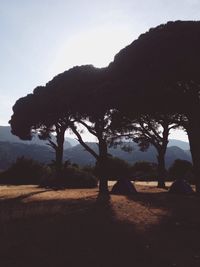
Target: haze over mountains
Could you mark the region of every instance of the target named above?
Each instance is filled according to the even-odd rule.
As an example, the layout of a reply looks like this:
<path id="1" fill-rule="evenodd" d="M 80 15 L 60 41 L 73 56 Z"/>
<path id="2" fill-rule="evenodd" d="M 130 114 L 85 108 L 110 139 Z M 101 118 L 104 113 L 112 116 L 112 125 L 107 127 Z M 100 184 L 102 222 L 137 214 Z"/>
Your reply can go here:
<path id="1" fill-rule="evenodd" d="M 10 126 L 0 126 L 0 142 L 21 143 L 19 144 L 33 145 L 46 146 L 47 141 L 41 140 L 37 137 L 32 137 L 34 138 L 30 141 L 25 141 L 20 139 L 16 136 L 11 133 L 11 131 Z M 78 143 L 79 142 L 74 139 L 70 138 L 66 138 L 64 145 L 64 149 L 66 149 L 72 146 L 74 146 L 78 144 Z"/>
<path id="2" fill-rule="evenodd" d="M 15 161 L 17 157 L 24 156 L 30 158 L 46 163 L 50 163 L 54 158 L 54 151 L 50 147 L 46 145 L 47 141 L 43 141 L 38 138 L 35 138 L 31 141 L 22 141 L 17 137 L 11 134 L 9 126 L 0 126 L 0 169 L 4 169 L 8 167 Z M 95 165 L 95 159 L 74 139 L 70 138 L 66 138 L 64 148 L 64 160 L 69 160 L 80 165 Z M 132 164 L 138 161 L 147 161 L 156 162 L 156 152 L 155 148 L 151 146 L 146 152 L 141 152 L 136 144 L 130 141 L 130 146 L 133 147 L 133 151 L 130 153 L 123 151 L 119 146 L 116 148 L 110 148 L 109 153 L 115 156 L 123 159 L 127 161 Z M 191 161 L 191 156 L 188 143 L 180 140 L 171 139 L 169 142 L 167 151 L 166 156 L 166 166 L 169 167 L 173 162 L 177 158 Z M 96 150 L 98 150 L 97 144 L 93 142 L 87 143 Z"/>

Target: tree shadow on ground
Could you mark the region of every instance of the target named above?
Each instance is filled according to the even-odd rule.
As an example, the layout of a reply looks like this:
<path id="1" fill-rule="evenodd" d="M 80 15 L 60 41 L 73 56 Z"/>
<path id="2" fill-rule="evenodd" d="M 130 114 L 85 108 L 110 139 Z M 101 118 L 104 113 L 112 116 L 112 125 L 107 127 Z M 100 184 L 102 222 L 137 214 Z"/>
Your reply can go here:
<path id="1" fill-rule="evenodd" d="M 135 229 L 133 224 L 126 222 L 120 222 L 116 219 L 111 200 L 108 195 L 99 195 L 97 198 L 91 197 L 79 200 L 47 200 L 40 203 L 27 203 L 21 202 L 20 205 L 25 209 L 34 212 L 34 205 L 37 205 L 38 216 L 25 216 L 7 222 L 5 226 L 0 228 L 1 239 L 0 241 L 1 261 L 3 267 L 12 266 L 20 267 L 27 266 L 60 266 L 85 266 L 89 267 L 102 266 L 128 266 L 133 260 L 137 267 L 143 266 L 147 266 L 149 259 L 146 249 Z M 51 209 L 55 212 L 46 212 Z"/>
<path id="2" fill-rule="evenodd" d="M 16 197 L 5 199 L 4 197 L 0 197 L 0 201 L 3 200 L 5 205 L 5 202 L 19 202 L 23 200 L 32 196 L 37 195 L 39 194 L 48 192 L 54 190 L 52 189 L 44 189 L 46 190 L 42 190 L 31 192 L 24 194 L 20 195 Z"/>
<path id="3" fill-rule="evenodd" d="M 156 217 L 158 218 L 159 224 L 153 225 L 144 232 L 148 240 L 151 250 L 157 253 L 152 257 L 158 261 L 162 262 L 162 259 L 166 259 L 167 266 L 186 266 L 200 266 L 200 250 L 199 246 L 200 234 L 199 228 L 200 222 L 200 214 L 199 197 L 195 195 L 182 195 L 170 194 L 167 192 L 142 192 L 136 195 L 128 196 L 127 199 L 132 202 L 141 204 L 147 211 L 149 215 L 149 219 Z"/>
<path id="4" fill-rule="evenodd" d="M 185 236 L 181 237 L 182 233 L 186 230 L 174 224 L 173 216 L 182 200 L 178 205 L 175 197 L 165 193 L 140 193 L 135 196 L 127 197 L 129 204 L 139 203 L 143 206 L 149 205 L 153 208 L 164 208 L 169 214 L 160 218 L 159 224 L 149 227 L 143 232 L 139 232 L 135 223 L 127 220 L 119 220 L 113 205 L 115 200 L 112 196 L 104 195 L 94 195 L 78 199 L 42 199 L 29 202 L 19 198 L 16 201 L 15 206 L 11 205 L 11 210 L 15 210 L 20 213 L 19 216 L 11 217 L 6 221 L 0 220 L 0 253 L 1 265 L 4 267 L 16 266 L 14 267 L 35 266 L 47 267 L 56 266 L 62 267 L 67 266 L 107 267 L 112 266 L 161 267 L 174 266 L 189 267 L 198 267 L 198 253 L 196 245 L 190 243 L 199 240 L 199 235 Z M 3 207 L 3 200 L 0 207 L 9 210 L 9 202 L 5 202 Z M 122 211 L 128 214 L 130 206 L 125 204 Z M 153 213 L 148 213 L 148 216 L 157 216 Z M 173 202 L 178 206 L 174 207 Z M 191 228 L 188 229 L 191 235 Z M 195 256 L 192 260 L 190 256 Z"/>

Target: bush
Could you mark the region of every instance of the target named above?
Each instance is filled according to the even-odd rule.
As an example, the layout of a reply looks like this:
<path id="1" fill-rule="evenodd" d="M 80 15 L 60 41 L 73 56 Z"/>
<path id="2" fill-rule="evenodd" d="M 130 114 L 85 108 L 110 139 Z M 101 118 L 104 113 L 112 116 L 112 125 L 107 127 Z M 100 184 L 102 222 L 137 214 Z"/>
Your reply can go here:
<path id="1" fill-rule="evenodd" d="M 10 168 L 0 174 L 0 183 L 3 184 L 8 184 L 19 185 L 26 184 L 24 185 L 31 184 L 40 184 L 40 183 L 44 176 L 48 175 L 50 171 L 48 167 L 38 162 L 31 159 L 27 159 L 23 157 L 21 157 L 16 160 L 16 162 L 12 164 Z"/>
<path id="2" fill-rule="evenodd" d="M 192 163 L 186 160 L 176 159 L 178 160 L 175 160 L 171 167 L 169 169 L 169 174 L 171 178 L 171 180 L 180 179 L 184 179 L 192 181 L 193 179 L 193 167 Z"/>
<path id="3" fill-rule="evenodd" d="M 82 167 L 81 170 L 91 174 L 95 176 L 95 167 L 94 166 L 86 165 Z"/>
<path id="4" fill-rule="evenodd" d="M 149 181 L 156 180 L 157 174 L 157 164 L 155 163 L 144 161 L 139 161 L 135 163 L 132 168 L 132 173 L 135 178 L 135 179 L 140 180 Z"/>
<path id="5" fill-rule="evenodd" d="M 103 170 L 101 170 L 99 165 L 97 164 L 95 172 L 97 176 L 101 174 L 102 171 L 106 176 L 107 176 L 109 180 L 118 180 L 122 178 L 130 178 L 131 172 L 131 168 L 129 164 L 125 161 L 119 158 L 115 157 L 109 157 L 103 166 Z"/>
<path id="6" fill-rule="evenodd" d="M 92 188 L 97 187 L 98 182 L 96 177 L 95 176 L 72 165 L 64 165 L 62 169 L 59 174 L 60 175 L 57 174 L 54 168 L 53 167 L 50 174 L 44 178 L 40 186 L 47 186 L 54 187 L 54 186 L 70 188 Z"/>
<path id="7" fill-rule="evenodd" d="M 77 168 L 72 166 L 73 167 L 69 167 L 63 170 L 62 174 L 62 178 L 66 186 L 67 185 L 68 187 L 79 188 L 92 188 L 97 186 L 97 178 L 88 172 L 78 169 Z"/>

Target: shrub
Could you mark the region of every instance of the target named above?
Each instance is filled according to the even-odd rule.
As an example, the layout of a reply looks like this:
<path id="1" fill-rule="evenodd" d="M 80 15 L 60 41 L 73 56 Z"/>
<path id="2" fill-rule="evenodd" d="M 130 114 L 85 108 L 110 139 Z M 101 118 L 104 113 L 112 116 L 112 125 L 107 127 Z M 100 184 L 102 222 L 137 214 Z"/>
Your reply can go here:
<path id="1" fill-rule="evenodd" d="M 119 158 L 115 157 L 109 157 L 105 163 L 104 165 L 104 169 L 102 171 L 99 166 L 98 164 L 96 167 L 96 168 L 95 172 L 97 176 L 103 171 L 103 173 L 107 176 L 109 180 L 118 180 L 122 178 L 130 178 L 131 170 L 131 168 L 129 164 L 125 161 Z"/>
<path id="2" fill-rule="evenodd" d="M 16 162 L 12 164 L 10 168 L 9 168 L 5 171 L 1 173 L 0 179 L 0 183 L 3 184 L 11 184 L 15 185 L 30 184 L 40 184 L 40 182 L 43 178 L 43 177 L 47 175 L 49 171 L 48 167 L 34 160 L 21 157 L 16 160 Z"/>
<path id="3" fill-rule="evenodd" d="M 94 166 L 86 165 L 82 167 L 81 170 L 91 174 L 95 176 L 95 167 Z"/>
<path id="4" fill-rule="evenodd" d="M 169 169 L 169 174 L 171 178 L 171 180 L 180 179 L 184 179 L 192 181 L 193 179 L 193 167 L 192 163 L 186 160 L 176 159 L 178 160 L 175 160 L 171 167 Z"/>
<path id="5" fill-rule="evenodd" d="M 155 163 L 144 161 L 139 161 L 135 163 L 132 168 L 132 173 L 135 178 L 135 179 L 139 180 L 143 180 L 147 181 L 156 180 L 157 174 L 157 164 Z"/>
<path id="6" fill-rule="evenodd" d="M 63 170 L 62 174 L 62 178 L 64 182 L 68 187 L 79 188 L 92 188 L 97 186 L 97 178 L 88 172 L 78 169 L 77 168 L 72 166 L 73 167 L 69 167 Z"/>
<path id="7" fill-rule="evenodd" d="M 41 185 L 42 186 L 47 186 L 54 187 L 54 186 L 70 188 L 92 188 L 97 187 L 97 182 L 98 184 L 97 178 L 93 175 L 89 173 L 71 165 L 66 166 L 65 164 L 62 169 L 58 175 L 53 167 L 52 169 L 48 176 L 47 176 L 42 180 Z"/>

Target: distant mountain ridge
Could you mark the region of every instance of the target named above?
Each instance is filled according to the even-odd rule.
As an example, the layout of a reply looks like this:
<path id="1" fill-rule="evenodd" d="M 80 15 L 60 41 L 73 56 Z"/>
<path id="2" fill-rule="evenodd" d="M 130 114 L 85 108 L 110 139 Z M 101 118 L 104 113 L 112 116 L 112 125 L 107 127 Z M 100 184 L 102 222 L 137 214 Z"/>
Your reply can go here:
<path id="1" fill-rule="evenodd" d="M 23 156 L 37 160 L 44 163 L 50 163 L 55 157 L 54 151 L 50 147 L 45 144 L 46 142 L 38 139 L 31 141 L 23 141 L 18 138 L 10 133 L 10 127 L 4 126 L 0 126 L 0 169 L 4 169 L 11 165 L 18 157 Z M 109 153 L 115 156 L 123 159 L 132 164 L 138 161 L 144 161 L 157 162 L 156 155 L 156 151 L 154 147 L 150 146 L 146 152 L 141 152 L 136 144 L 130 141 L 130 145 L 134 150 L 130 153 L 126 152 L 119 147 L 115 148 L 109 148 Z M 85 150 L 77 141 L 72 139 L 75 145 L 69 144 L 68 137 L 65 143 L 64 160 L 69 160 L 80 165 L 95 165 L 95 160 L 92 155 Z M 186 142 L 171 139 L 169 143 L 166 154 L 166 166 L 167 168 L 172 164 L 175 159 L 182 159 L 186 160 L 191 161 L 191 154 L 189 150 L 189 144 Z M 87 144 L 98 152 L 98 145 L 93 142 L 88 142 Z"/>
<path id="2" fill-rule="evenodd" d="M 168 147 L 175 146 L 176 146 L 184 150 L 190 150 L 189 142 L 179 140 L 173 139 L 169 139 Z"/>
<path id="3" fill-rule="evenodd" d="M 140 151 L 139 147 L 133 143 L 129 144 L 133 149 L 133 151 L 129 153 L 123 150 L 118 146 L 117 148 L 109 148 L 108 151 L 113 156 L 121 158 L 132 164 L 138 161 L 144 161 L 157 162 L 156 153 L 157 155 L 156 149 L 152 146 L 150 146 L 148 150 L 144 152 Z M 72 162 L 78 163 L 80 165 L 95 165 L 95 161 L 94 156 L 90 155 L 80 144 L 76 146 L 68 149 L 64 151 L 64 156 Z M 191 156 L 190 151 L 181 149 L 181 148 L 176 146 L 172 146 L 167 148 L 166 157 L 165 156 L 166 165 L 167 169 L 173 163 L 175 159 L 181 159 L 191 161 Z M 98 151 L 98 147 L 96 143 L 87 143 L 89 146 L 97 152 Z"/>
<path id="4" fill-rule="evenodd" d="M 41 146 L 46 146 L 47 142 L 48 141 L 42 140 L 41 140 L 37 137 L 34 136 L 32 140 L 30 141 L 21 140 L 21 139 L 11 133 L 11 129 L 10 126 L 0 126 L 0 142 L 20 143 L 23 144 L 29 145 L 33 144 Z M 65 140 L 64 147 L 64 149 L 66 149 L 73 146 L 77 145 L 79 143 L 75 139 L 67 137 Z M 53 139 L 56 139 L 54 138 L 56 137 L 52 136 Z"/>
<path id="5" fill-rule="evenodd" d="M 5 169 L 9 167 L 16 159 L 23 156 L 27 158 L 31 158 L 38 161 L 42 163 L 50 163 L 54 158 L 54 153 L 52 149 L 50 147 L 46 146 L 41 146 L 34 144 L 26 145 L 28 144 L 18 143 L 4 142 L 0 142 L 0 169 Z"/>
<path id="6" fill-rule="evenodd" d="M 20 139 L 16 136 L 11 133 L 11 129 L 10 126 L 0 126 L 0 142 L 22 143 L 25 144 L 34 144 L 43 146 L 44 145 L 46 146 L 47 141 L 43 140 L 41 140 L 37 137 L 32 137 L 34 138 L 30 141 L 24 141 Z M 173 139 L 169 139 L 168 147 L 173 146 L 175 146 L 179 147 L 184 150 L 189 150 L 189 143 L 184 141 Z M 72 146 L 72 147 L 77 145 L 79 144 L 78 141 L 73 138 L 66 137 L 64 148 L 66 149 Z"/>

